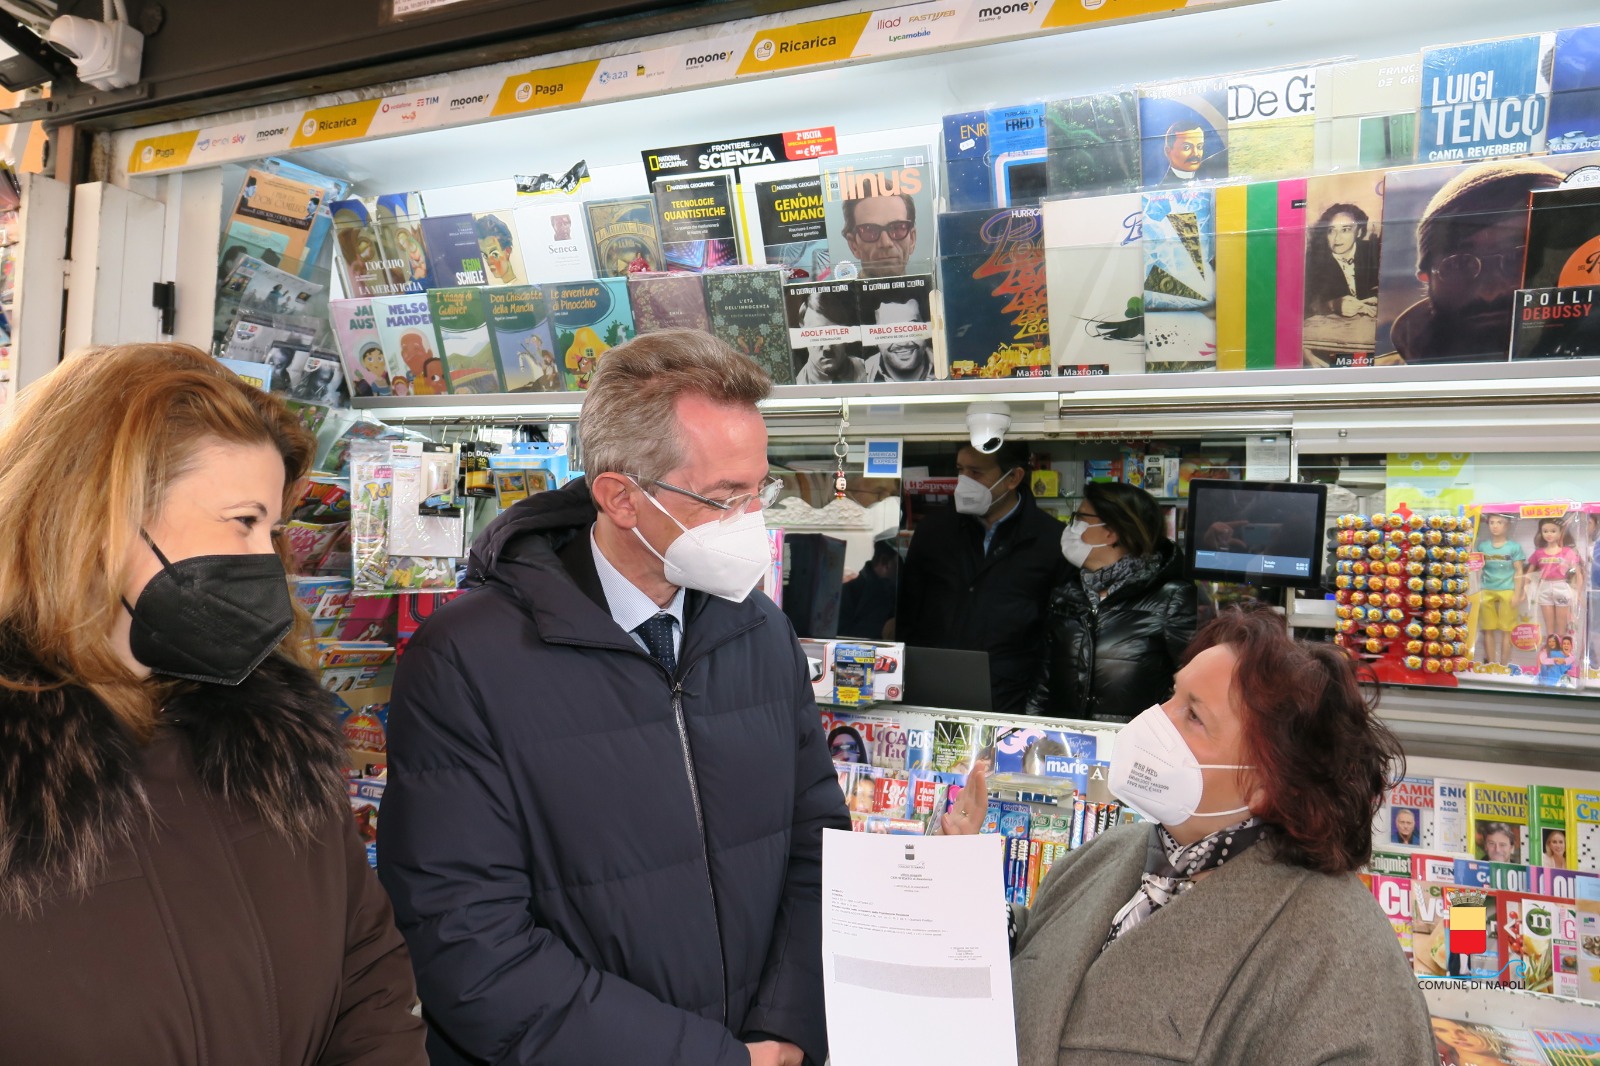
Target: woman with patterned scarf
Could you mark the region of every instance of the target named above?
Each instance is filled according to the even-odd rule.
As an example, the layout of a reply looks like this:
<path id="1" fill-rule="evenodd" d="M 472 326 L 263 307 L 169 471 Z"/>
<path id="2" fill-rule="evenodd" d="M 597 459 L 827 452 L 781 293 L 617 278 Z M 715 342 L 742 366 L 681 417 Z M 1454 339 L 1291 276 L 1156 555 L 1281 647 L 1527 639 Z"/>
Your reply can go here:
<path id="1" fill-rule="evenodd" d="M 1355 872 L 1370 859 L 1373 821 L 1385 790 L 1404 775 L 1400 746 L 1363 696 L 1354 664 L 1334 647 L 1293 641 L 1279 616 L 1259 608 L 1227 611 L 1199 632 L 1177 677 L 1172 699 L 1149 708 L 1120 731 L 1113 745 L 1109 781 L 1112 793 L 1148 820 L 1111 829 L 1054 865 L 1030 910 L 1013 909 L 1013 981 L 1020 1066 L 1151 1066 L 1177 1062 L 1206 1066 L 1437 1066 L 1427 1006 L 1390 924 Z M 977 832 L 984 811 L 962 801 L 987 789 L 983 774 L 976 773 L 942 827 L 950 833 Z"/>
<path id="2" fill-rule="evenodd" d="M 1029 704 L 1029 713 L 1059 717 L 1125 722 L 1147 706 L 1168 698 L 1178 661 L 1197 628 L 1194 584 L 1183 579 L 1183 563 L 1173 543 L 1161 535 L 1161 513 L 1153 498 L 1141 488 L 1118 483 L 1091 483 L 1062 538 L 1062 552 L 1073 568 L 1051 596 L 1046 625 L 1047 649 Z"/>

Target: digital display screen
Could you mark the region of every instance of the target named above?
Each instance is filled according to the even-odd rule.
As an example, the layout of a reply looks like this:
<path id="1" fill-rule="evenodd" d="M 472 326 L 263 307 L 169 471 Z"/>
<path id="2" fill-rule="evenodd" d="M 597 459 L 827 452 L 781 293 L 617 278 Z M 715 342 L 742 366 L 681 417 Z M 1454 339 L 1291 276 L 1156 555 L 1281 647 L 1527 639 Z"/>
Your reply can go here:
<path id="1" fill-rule="evenodd" d="M 1320 583 L 1324 549 L 1326 490 L 1322 485 L 1194 479 L 1190 482 L 1187 555 L 1193 578 L 1265 585 L 1314 586 Z"/>

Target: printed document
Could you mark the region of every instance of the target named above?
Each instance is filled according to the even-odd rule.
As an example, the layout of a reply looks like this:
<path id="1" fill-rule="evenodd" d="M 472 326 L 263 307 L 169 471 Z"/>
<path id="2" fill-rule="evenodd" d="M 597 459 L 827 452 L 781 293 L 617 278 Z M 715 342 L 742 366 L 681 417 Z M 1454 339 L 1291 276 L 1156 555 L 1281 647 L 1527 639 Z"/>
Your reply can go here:
<path id="1" fill-rule="evenodd" d="M 905 836 L 826 830 L 823 843 L 823 956 L 831 1066 L 879 1066 L 887 1062 L 914 1062 L 921 1066 L 1015 1066 L 1017 1059 L 1003 883 L 1002 838 L 994 834 L 967 836 Z"/>

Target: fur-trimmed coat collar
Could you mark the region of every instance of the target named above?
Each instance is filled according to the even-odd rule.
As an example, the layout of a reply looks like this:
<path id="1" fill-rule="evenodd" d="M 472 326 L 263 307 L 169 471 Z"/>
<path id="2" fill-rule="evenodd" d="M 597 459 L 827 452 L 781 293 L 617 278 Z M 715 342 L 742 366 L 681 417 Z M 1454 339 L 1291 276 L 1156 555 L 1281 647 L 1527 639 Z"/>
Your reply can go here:
<path id="1" fill-rule="evenodd" d="M 85 890 L 112 852 L 149 826 L 152 812 L 139 777 L 141 755 L 138 743 L 104 704 L 85 688 L 67 687 L 36 694 L 0 688 L 0 914 L 29 912 L 44 894 Z M 188 740 L 197 777 L 214 796 L 250 810 L 281 835 L 309 839 L 344 802 L 344 745 L 329 696 L 306 670 L 274 655 L 238 686 L 187 684 L 166 704 L 160 726 L 178 730 Z M 39 676 L 36 670 L 13 654 L 0 657 L 0 670 L 9 678 Z"/>

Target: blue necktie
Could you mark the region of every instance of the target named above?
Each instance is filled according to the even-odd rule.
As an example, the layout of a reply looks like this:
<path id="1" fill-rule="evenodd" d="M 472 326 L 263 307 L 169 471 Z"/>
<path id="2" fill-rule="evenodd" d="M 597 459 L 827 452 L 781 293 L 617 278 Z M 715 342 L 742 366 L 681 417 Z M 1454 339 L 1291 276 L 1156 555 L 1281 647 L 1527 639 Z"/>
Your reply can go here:
<path id="1" fill-rule="evenodd" d="M 643 641 L 650 654 L 663 665 L 669 675 L 675 675 L 676 659 L 673 643 L 673 628 L 676 621 L 672 615 L 662 612 L 640 624 L 634 631 Z"/>

